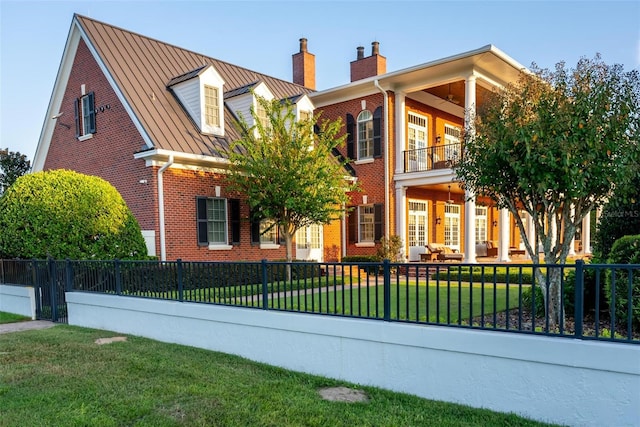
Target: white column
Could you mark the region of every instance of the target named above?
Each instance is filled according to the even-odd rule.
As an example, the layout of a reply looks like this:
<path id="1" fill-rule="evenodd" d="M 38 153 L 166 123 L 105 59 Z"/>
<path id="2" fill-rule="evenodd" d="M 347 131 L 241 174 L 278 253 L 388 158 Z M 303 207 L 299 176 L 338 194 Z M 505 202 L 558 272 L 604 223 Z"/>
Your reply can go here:
<path id="1" fill-rule="evenodd" d="M 499 255 L 498 260 L 502 262 L 510 262 L 509 254 L 510 228 L 510 220 L 509 211 L 506 209 L 500 209 L 499 234 Z"/>
<path id="2" fill-rule="evenodd" d="M 404 92 L 396 92 L 395 97 L 395 141 L 396 162 L 395 169 L 395 173 L 399 174 L 404 172 L 404 155 L 403 151 L 406 150 L 405 115 L 405 98 L 406 96 Z"/>
<path id="3" fill-rule="evenodd" d="M 534 222 L 533 221 L 533 217 L 529 214 L 527 212 L 527 234 L 528 240 L 535 254 L 536 253 L 538 252 L 538 242 L 536 241 L 535 226 Z M 526 256 L 529 256 L 528 252 Z"/>
<path id="4" fill-rule="evenodd" d="M 406 214 L 407 216 L 406 207 L 407 209 L 406 200 L 406 187 L 400 186 L 396 186 L 396 233 L 401 239 L 404 250 L 405 258 L 408 256 L 407 244 L 406 223 Z"/>
<path id="5" fill-rule="evenodd" d="M 576 256 L 575 245 L 575 238 L 572 238 L 572 241 L 570 245 L 568 255 L 572 256 Z M 570 218 L 573 223 L 575 216 L 575 208 L 572 203 L 570 210 Z"/>
<path id="6" fill-rule="evenodd" d="M 583 254 L 588 255 L 586 254 L 591 254 L 591 240 L 590 235 L 591 217 L 590 212 L 582 219 L 582 245 L 583 251 L 582 249 Z"/>
<path id="7" fill-rule="evenodd" d="M 464 250 L 466 263 L 476 263 L 475 240 L 475 194 L 468 191 L 465 192 L 466 203 L 465 201 L 465 246 Z M 468 76 L 465 82 L 465 126 L 471 134 L 474 131 L 473 120 L 476 101 L 476 78 L 473 74 Z"/>

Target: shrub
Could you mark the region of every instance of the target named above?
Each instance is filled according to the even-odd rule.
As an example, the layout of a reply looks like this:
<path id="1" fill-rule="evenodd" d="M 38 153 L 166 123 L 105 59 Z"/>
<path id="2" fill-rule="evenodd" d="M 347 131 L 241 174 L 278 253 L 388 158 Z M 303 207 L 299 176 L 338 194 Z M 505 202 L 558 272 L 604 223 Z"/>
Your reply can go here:
<path id="1" fill-rule="evenodd" d="M 347 256 L 343 257 L 342 262 L 348 263 L 369 262 L 379 262 L 379 259 L 377 255 L 354 255 L 352 256 Z"/>
<path id="2" fill-rule="evenodd" d="M 0 200 L 0 257 L 15 258 L 42 258 L 52 257 L 56 259 L 139 259 L 147 256 L 146 246 L 137 222 L 119 193 L 113 186 L 103 179 L 66 170 L 54 170 L 25 175 L 17 179 Z"/>
<path id="3" fill-rule="evenodd" d="M 377 250 L 377 260 L 381 261 L 388 258 L 391 262 L 398 262 L 402 260 L 402 256 L 401 252 L 402 246 L 402 241 L 400 237 L 396 235 L 392 235 L 389 239 L 385 235 L 381 240 L 381 244 Z"/>
<path id="4" fill-rule="evenodd" d="M 628 326 L 629 304 L 629 291 L 631 290 L 631 325 L 633 329 L 640 330 L 640 268 L 617 268 L 608 271 L 606 277 L 605 290 L 612 315 L 615 314 L 616 322 L 621 325 Z M 608 262 L 610 264 L 640 264 L 640 235 L 629 235 L 616 240 L 611 249 Z M 630 274 L 632 276 L 630 284 Z M 615 276 L 611 273 L 615 272 Z"/>

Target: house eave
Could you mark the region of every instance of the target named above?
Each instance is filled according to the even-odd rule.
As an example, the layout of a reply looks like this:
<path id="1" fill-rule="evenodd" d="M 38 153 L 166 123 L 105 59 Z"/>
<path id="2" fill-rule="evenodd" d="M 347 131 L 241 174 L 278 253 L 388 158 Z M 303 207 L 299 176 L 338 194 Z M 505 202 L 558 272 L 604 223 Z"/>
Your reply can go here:
<path id="1" fill-rule="evenodd" d="M 180 165 L 184 167 L 191 167 L 211 169 L 228 169 L 230 162 L 228 159 L 218 157 L 194 154 L 161 149 L 152 149 L 135 153 L 133 158 L 145 160 L 146 166 L 155 166 L 163 164 L 167 162 L 171 156 L 173 156 L 175 165 Z"/>

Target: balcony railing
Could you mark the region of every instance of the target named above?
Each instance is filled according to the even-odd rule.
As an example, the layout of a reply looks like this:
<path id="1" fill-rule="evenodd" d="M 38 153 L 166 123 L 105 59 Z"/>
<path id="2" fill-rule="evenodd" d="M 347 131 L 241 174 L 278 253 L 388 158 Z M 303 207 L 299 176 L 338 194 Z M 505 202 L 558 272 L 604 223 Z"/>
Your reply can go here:
<path id="1" fill-rule="evenodd" d="M 451 168 L 458 163 L 462 156 L 463 151 L 462 143 L 451 143 L 453 144 L 438 145 L 412 150 L 407 150 L 403 152 L 404 158 L 404 173 L 415 172 L 422 172 L 437 169 Z"/>

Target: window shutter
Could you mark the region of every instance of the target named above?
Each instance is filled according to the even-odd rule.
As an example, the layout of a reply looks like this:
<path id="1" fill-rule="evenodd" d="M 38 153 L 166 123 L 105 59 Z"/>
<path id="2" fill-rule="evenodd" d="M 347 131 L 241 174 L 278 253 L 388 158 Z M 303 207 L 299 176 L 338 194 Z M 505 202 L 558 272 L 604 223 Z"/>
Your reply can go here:
<path id="1" fill-rule="evenodd" d="M 86 130 L 85 134 L 91 134 L 96 132 L 96 122 L 95 101 L 95 97 L 94 92 L 90 92 L 87 96 L 88 97 L 89 109 L 90 110 L 89 117 L 89 129 Z"/>
<path id="2" fill-rule="evenodd" d="M 240 210 L 240 203 L 239 199 L 229 199 L 228 201 L 230 214 L 231 236 L 231 244 L 239 244 L 240 242 L 241 229 Z"/>
<path id="3" fill-rule="evenodd" d="M 352 160 L 356 159 L 355 154 L 354 140 L 355 134 L 355 122 L 354 118 L 351 114 L 347 114 L 346 117 L 347 144 L 347 157 Z"/>
<path id="4" fill-rule="evenodd" d="M 197 203 L 196 211 L 197 209 L 197 227 L 198 245 L 203 246 L 209 245 L 208 244 L 207 215 L 207 198 L 199 197 L 196 199 Z"/>
<path id="5" fill-rule="evenodd" d="M 373 117 L 373 137 L 374 157 L 382 157 L 381 142 L 381 127 L 382 111 L 382 107 L 378 107 L 374 112 Z"/>
<path id="6" fill-rule="evenodd" d="M 380 241 L 383 235 L 383 204 L 374 204 L 374 228 L 375 238 L 374 236 L 376 242 Z"/>
<path id="7" fill-rule="evenodd" d="M 357 206 L 349 213 L 348 220 L 348 243 L 352 244 L 357 242 L 357 238 L 358 222 L 359 210 Z"/>
<path id="8" fill-rule="evenodd" d="M 260 219 L 256 212 L 252 210 L 250 217 L 251 223 L 251 243 L 254 244 L 259 244 L 260 242 Z"/>
<path id="9" fill-rule="evenodd" d="M 79 105 L 80 99 L 76 98 L 74 104 L 75 124 L 76 138 L 80 136 L 80 126 Z"/>

